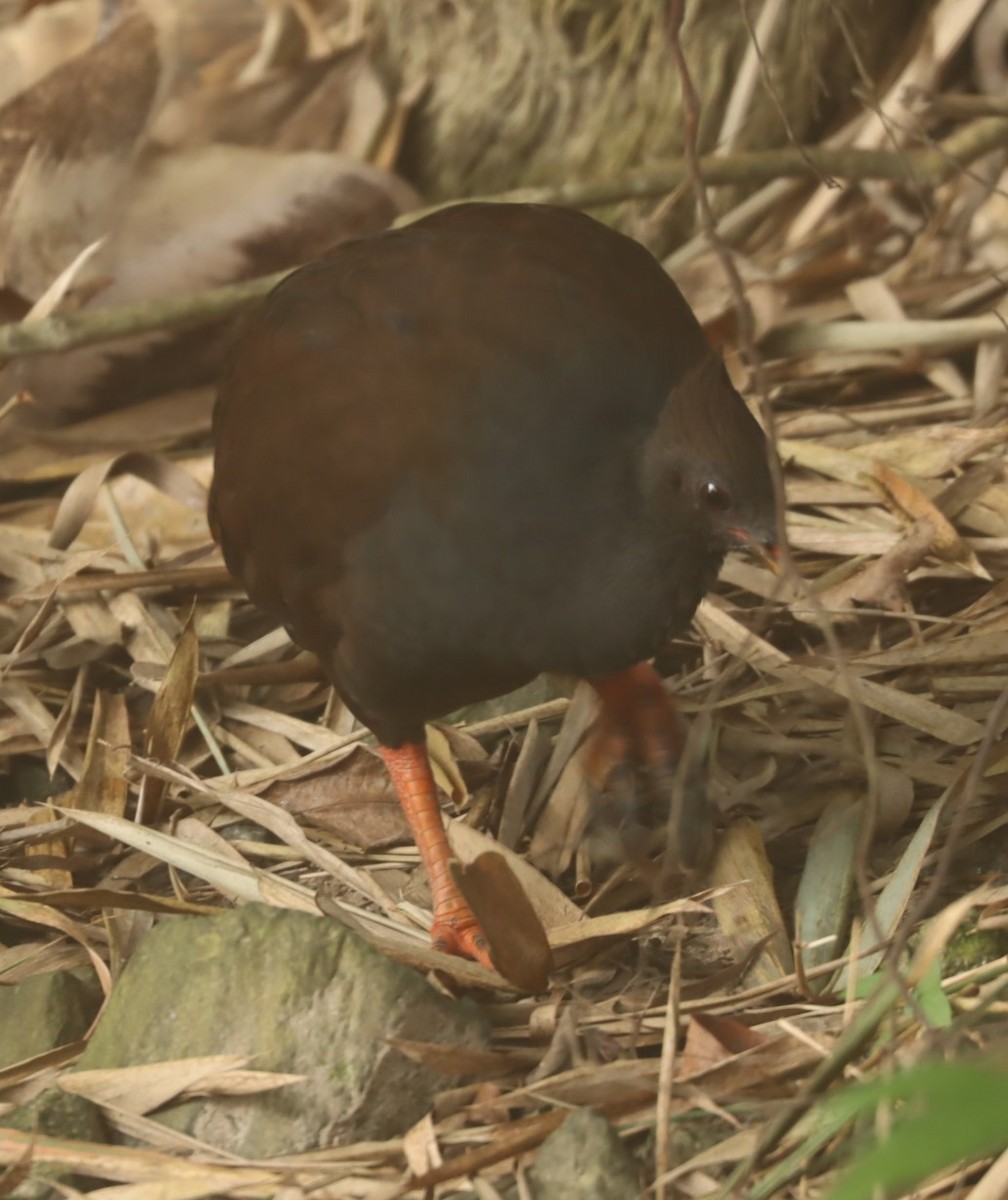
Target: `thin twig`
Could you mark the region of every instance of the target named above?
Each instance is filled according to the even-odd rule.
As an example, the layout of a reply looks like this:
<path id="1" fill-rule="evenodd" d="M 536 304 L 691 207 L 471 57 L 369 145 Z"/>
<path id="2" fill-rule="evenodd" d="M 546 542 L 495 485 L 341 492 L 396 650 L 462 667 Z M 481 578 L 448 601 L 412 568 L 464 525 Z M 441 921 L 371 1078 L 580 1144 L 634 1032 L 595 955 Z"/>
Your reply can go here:
<path id="1" fill-rule="evenodd" d="M 681 980 L 681 959 L 677 945 L 673 951 L 669 980 L 659 1071 L 656 1107 L 655 1154 L 656 1200 L 665 1200 L 666 1190 L 663 1180 L 669 1169 L 670 1104 L 675 1073 L 677 1053 Z"/>

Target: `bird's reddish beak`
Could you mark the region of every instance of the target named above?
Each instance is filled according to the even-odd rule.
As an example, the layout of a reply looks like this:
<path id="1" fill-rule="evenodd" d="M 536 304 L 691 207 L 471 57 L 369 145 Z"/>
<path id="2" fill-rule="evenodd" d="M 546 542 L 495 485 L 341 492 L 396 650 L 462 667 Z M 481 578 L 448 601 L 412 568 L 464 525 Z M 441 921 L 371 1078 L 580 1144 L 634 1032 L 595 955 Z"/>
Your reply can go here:
<path id="1" fill-rule="evenodd" d="M 728 532 L 735 540 L 739 547 L 747 552 L 759 562 L 776 573 L 780 572 L 781 562 L 781 553 L 780 548 L 774 540 L 765 541 L 760 539 L 747 530 L 740 527 L 730 527 Z"/>

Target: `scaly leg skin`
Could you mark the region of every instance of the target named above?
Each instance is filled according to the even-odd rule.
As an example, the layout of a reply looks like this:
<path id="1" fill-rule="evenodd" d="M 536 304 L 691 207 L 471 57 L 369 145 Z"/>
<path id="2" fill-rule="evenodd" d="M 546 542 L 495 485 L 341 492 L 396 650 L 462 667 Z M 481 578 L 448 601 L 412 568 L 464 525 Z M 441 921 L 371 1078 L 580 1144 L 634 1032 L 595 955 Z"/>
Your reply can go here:
<path id="1" fill-rule="evenodd" d="M 433 902 L 432 942 L 435 949 L 445 953 L 472 959 L 490 969 L 494 969 L 486 938 L 470 908 L 451 877 L 449 863 L 452 854 L 443 823 L 435 785 L 426 748 L 422 743 L 407 743 L 399 747 L 379 747 L 429 878 Z"/>
<path id="2" fill-rule="evenodd" d="M 603 703 L 589 767 L 592 775 L 592 762 L 617 786 L 625 786 L 627 772 L 643 780 L 648 799 L 667 809 L 675 794 L 673 780 L 685 748 L 688 729 L 655 669 L 644 662 L 621 672 L 589 680 Z M 713 813 L 701 787 L 688 778 L 681 790 L 678 811 L 669 812 L 669 846 L 677 858 L 676 867 L 686 872 L 701 870 L 706 866 L 713 848 Z"/>

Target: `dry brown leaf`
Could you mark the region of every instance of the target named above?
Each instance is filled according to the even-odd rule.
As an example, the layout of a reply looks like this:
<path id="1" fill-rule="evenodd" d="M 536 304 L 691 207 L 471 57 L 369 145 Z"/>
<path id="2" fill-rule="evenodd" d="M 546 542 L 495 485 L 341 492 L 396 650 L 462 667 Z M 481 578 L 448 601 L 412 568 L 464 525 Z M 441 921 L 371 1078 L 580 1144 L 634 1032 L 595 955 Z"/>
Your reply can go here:
<path id="1" fill-rule="evenodd" d="M 682 1076 L 696 1075 L 744 1051 L 765 1043 L 767 1038 L 739 1021 L 715 1014 L 698 1013 L 694 1013 L 687 1028 L 686 1042 L 677 1059 L 678 1072 Z"/>
<path id="2" fill-rule="evenodd" d="M 584 920 L 584 915 L 579 907 L 562 891 L 523 857 L 501 845 L 489 836 L 457 819 L 447 823 L 447 833 L 453 853 L 462 863 L 470 863 L 487 851 L 501 855 L 518 881 L 525 896 L 529 899 L 541 924 L 551 936 L 555 928 Z"/>
<path id="3" fill-rule="evenodd" d="M 512 1073 L 527 1065 L 529 1056 L 527 1052 L 481 1050 L 389 1036 L 387 1042 L 412 1060 L 418 1062 L 447 1077 L 472 1076 L 488 1079 Z"/>
<path id="4" fill-rule="evenodd" d="M 858 279 L 847 286 L 846 291 L 856 311 L 866 319 L 880 321 L 907 321 L 907 314 L 889 284 L 879 277 Z M 938 390 L 952 396 L 965 396 L 969 394 L 969 389 L 961 374 L 950 359 L 935 359 L 924 355 L 921 368 L 926 376 Z"/>
<path id="5" fill-rule="evenodd" d="M 880 556 L 846 579 L 817 593 L 818 607 L 813 607 L 799 599 L 792 608 L 798 618 L 816 623 L 821 611 L 832 617 L 840 615 L 859 606 L 884 608 L 895 612 L 907 608 L 907 576 L 931 553 L 934 537 L 934 527 L 926 520 L 913 525 L 895 544 L 884 551 Z"/>
<path id="6" fill-rule="evenodd" d="M 194 844 L 188 843 L 137 823 L 101 813 L 67 810 L 66 814 L 79 823 L 144 852 L 177 869 L 188 872 L 245 901 L 264 901 L 279 907 L 285 907 L 318 915 L 320 910 L 311 890 L 300 884 L 275 876 Z"/>
<path id="7" fill-rule="evenodd" d="M 97 691 L 95 695 L 94 706 L 82 773 L 76 785 L 62 800 L 67 807 L 86 809 L 124 817 L 129 790 L 125 774 L 131 751 L 129 716 L 125 698 L 120 692 Z"/>
<path id="8" fill-rule="evenodd" d="M 131 1189 L 134 1200 L 196 1200 L 236 1185 L 236 1168 L 232 1165 L 222 1167 L 193 1162 L 179 1155 L 132 1147 L 97 1145 L 87 1142 L 4 1129 L 0 1133 L 0 1164 L 18 1161 L 27 1151 L 33 1165 L 48 1164 L 69 1172 L 80 1172 L 90 1177 L 135 1182 L 137 1186 Z M 243 1186 L 273 1190 L 281 1186 L 283 1175 L 260 1167 L 238 1167 Z"/>
<path id="9" fill-rule="evenodd" d="M 348 756 L 336 767 L 292 780 L 282 780 L 270 786 L 263 796 L 292 815 L 329 832 L 348 844 L 367 850 L 377 850 L 409 840 L 409 828 L 383 762 L 371 750 L 358 746 L 350 749 Z"/>
<path id="10" fill-rule="evenodd" d="M 68 857 L 68 844 L 62 836 L 29 840 L 24 848 L 25 860 L 25 868 L 41 886 L 50 889 L 58 889 L 71 887 L 73 883 L 73 875 L 66 865 Z M 52 820 L 52 813 L 42 809 L 32 814 L 27 821 L 28 826 L 46 824 Z"/>
<path id="11" fill-rule="evenodd" d="M 481 854 L 469 864 L 452 863 L 452 876 L 480 924 L 486 936 L 494 965 L 501 974 L 521 990 L 534 994 L 545 991 L 553 964 L 547 935 L 533 905 L 502 854 L 488 851 Z"/>
<path id="12" fill-rule="evenodd" d="M 403 1150 L 409 1170 L 414 1176 L 422 1175 L 431 1170 L 439 1168 L 443 1162 L 432 1117 L 428 1112 L 403 1136 Z"/>
<path id="13" fill-rule="evenodd" d="M 677 899 L 654 906 L 590 917 L 582 915 L 579 920 L 550 928 L 548 932 L 550 944 L 554 950 L 568 950 L 587 946 L 602 939 L 632 937 L 648 929 L 659 921 L 672 916 L 705 915 L 709 913 L 708 900 L 716 893 L 708 891 L 691 897 Z M 730 885 L 717 891 L 729 891 Z"/>
<path id="14" fill-rule="evenodd" d="M 1003 423 L 992 427 L 969 428 L 942 423 L 935 423 L 923 427 L 919 432 L 880 439 L 871 444 L 872 458 L 890 463 L 905 474 L 920 478 L 938 478 L 956 470 L 986 450 L 1002 446 L 1008 438 L 1008 426 Z"/>
<path id="15" fill-rule="evenodd" d="M 255 821 L 313 864 L 328 872 L 344 885 L 368 899 L 384 911 L 391 912 L 396 906 L 370 873 L 351 866 L 325 848 L 312 842 L 289 814 L 262 797 L 236 791 L 228 782 L 213 793 L 220 802 L 233 811 L 248 819 Z"/>
<path id="16" fill-rule="evenodd" d="M 51 779 L 54 775 L 67 740 L 71 733 L 78 714 L 86 680 L 86 672 L 82 669 L 77 672 L 73 686 L 54 724 L 49 743 L 46 750 L 46 766 Z"/>
<path id="17" fill-rule="evenodd" d="M 111 975 L 106 964 L 95 948 L 85 926 L 62 913 L 45 905 L 32 903 L 18 898 L 17 894 L 0 884 L 0 911 L 5 911 L 30 923 L 57 930 L 73 940 L 85 950 L 105 995 L 110 993 L 112 985 Z"/>

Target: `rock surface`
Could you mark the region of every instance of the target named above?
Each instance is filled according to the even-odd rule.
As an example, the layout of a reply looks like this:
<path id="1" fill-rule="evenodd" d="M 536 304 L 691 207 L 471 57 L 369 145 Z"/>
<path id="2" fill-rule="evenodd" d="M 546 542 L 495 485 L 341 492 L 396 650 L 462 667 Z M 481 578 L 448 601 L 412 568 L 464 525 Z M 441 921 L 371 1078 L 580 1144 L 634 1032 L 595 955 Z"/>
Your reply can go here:
<path id="1" fill-rule="evenodd" d="M 14 986 L 0 988 L 0 1069 L 82 1038 L 100 1005 L 100 991 L 95 987 L 90 987 L 70 971 L 55 971 L 29 978 Z"/>
<path id="2" fill-rule="evenodd" d="M 631 1200 L 642 1195 L 641 1183 L 637 1166 L 610 1124 L 591 1108 L 574 1111 L 555 1132 L 545 1139 L 529 1172 L 536 1200 L 583 1200 L 586 1196 L 596 1200 Z"/>
<path id="3" fill-rule="evenodd" d="M 258 1159 L 360 1140 L 381 1139 L 403 1133 L 427 1111 L 436 1092 L 457 1083 L 405 1058 L 385 1041 L 393 1037 L 475 1049 L 486 1047 L 487 1022 L 475 1006 L 440 996 L 420 975 L 379 955 L 352 932 L 332 921 L 260 905 L 249 905 L 215 918 L 167 918 L 152 929 L 124 971 L 78 1068 L 84 1071 L 212 1054 L 248 1054 L 252 1069 L 302 1074 L 305 1081 L 255 1096 L 215 1097 L 184 1102 L 153 1115 L 165 1125 L 233 1153 Z"/>

